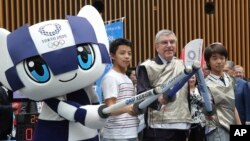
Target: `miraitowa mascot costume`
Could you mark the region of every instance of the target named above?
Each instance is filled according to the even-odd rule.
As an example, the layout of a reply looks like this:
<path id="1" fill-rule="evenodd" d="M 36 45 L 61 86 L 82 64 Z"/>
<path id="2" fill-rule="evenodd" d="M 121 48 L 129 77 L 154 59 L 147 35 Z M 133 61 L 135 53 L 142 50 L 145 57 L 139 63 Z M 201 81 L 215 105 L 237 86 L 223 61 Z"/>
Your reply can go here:
<path id="1" fill-rule="evenodd" d="M 103 21 L 97 10 L 91 6 L 87 5 L 82 8 L 77 16 L 69 16 L 65 19 L 45 21 L 31 26 L 25 25 L 11 33 L 4 29 L 0 29 L 0 80 L 4 86 L 13 91 L 18 91 L 22 93 L 27 97 L 33 100 L 39 101 L 43 100 L 44 102 L 35 131 L 34 141 L 77 141 L 81 140 L 88 141 L 99 141 L 97 129 L 103 126 L 108 115 L 102 114 L 102 109 L 106 106 L 100 105 L 91 105 L 97 101 L 96 94 L 92 88 L 94 83 L 103 73 L 107 64 L 111 63 L 108 51 L 108 40 Z"/>

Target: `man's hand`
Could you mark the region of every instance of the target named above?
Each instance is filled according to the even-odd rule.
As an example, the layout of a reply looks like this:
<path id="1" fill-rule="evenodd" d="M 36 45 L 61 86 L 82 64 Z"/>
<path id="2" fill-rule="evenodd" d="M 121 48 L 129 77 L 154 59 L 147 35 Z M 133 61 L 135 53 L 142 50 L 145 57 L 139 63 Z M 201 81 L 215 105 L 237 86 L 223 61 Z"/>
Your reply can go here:
<path id="1" fill-rule="evenodd" d="M 167 102 L 164 97 L 162 96 L 164 95 L 160 95 L 158 98 L 158 102 L 163 105 L 164 105 L 168 104 L 168 100 Z"/>
<path id="2" fill-rule="evenodd" d="M 129 109 L 127 113 L 132 116 L 137 116 L 139 114 L 135 112 L 133 106 L 133 104 L 129 105 L 128 104 L 128 109 Z"/>

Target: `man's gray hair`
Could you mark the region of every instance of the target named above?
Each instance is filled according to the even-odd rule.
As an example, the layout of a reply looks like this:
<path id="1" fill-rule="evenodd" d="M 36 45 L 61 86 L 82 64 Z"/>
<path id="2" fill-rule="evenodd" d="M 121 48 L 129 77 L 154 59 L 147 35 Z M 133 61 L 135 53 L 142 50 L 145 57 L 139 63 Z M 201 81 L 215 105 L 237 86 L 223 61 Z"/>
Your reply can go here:
<path id="1" fill-rule="evenodd" d="M 156 34 L 155 39 L 155 43 L 158 43 L 161 36 L 166 35 L 164 36 L 174 35 L 175 37 L 176 42 L 177 40 L 177 38 L 174 32 L 170 30 L 166 29 L 162 29 L 164 30 L 161 30 Z"/>
<path id="2" fill-rule="evenodd" d="M 234 62 L 229 60 L 225 62 L 225 66 L 226 66 L 231 69 L 233 70 L 235 65 L 234 66 Z"/>

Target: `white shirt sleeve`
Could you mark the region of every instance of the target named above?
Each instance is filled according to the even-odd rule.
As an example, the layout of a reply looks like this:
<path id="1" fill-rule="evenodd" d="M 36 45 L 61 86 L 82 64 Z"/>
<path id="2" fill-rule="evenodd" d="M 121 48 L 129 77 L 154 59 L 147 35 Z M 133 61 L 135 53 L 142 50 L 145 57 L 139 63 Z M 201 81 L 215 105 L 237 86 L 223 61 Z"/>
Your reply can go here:
<path id="1" fill-rule="evenodd" d="M 116 80 L 115 77 L 109 75 L 109 76 L 106 75 L 103 79 L 101 83 L 102 91 L 103 91 L 103 95 L 104 99 L 109 99 L 107 98 L 115 97 L 115 99 L 118 95 L 118 85 Z"/>

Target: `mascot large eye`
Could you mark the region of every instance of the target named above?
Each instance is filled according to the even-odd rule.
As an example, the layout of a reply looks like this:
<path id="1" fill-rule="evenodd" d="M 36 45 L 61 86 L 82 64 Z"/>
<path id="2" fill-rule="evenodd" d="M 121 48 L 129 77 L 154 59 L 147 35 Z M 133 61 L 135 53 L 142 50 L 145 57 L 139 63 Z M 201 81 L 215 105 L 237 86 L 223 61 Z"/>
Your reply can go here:
<path id="1" fill-rule="evenodd" d="M 26 72 L 31 79 L 35 81 L 40 83 L 44 83 L 48 81 L 50 78 L 50 73 L 47 65 L 43 59 L 39 56 L 37 56 L 29 58 L 24 61 L 24 67 Z"/>
<path id="2" fill-rule="evenodd" d="M 83 70 L 87 70 L 91 68 L 92 67 L 94 63 L 95 57 L 94 53 L 93 48 L 90 44 L 82 44 L 84 45 L 77 46 L 77 57 L 79 65 Z"/>

